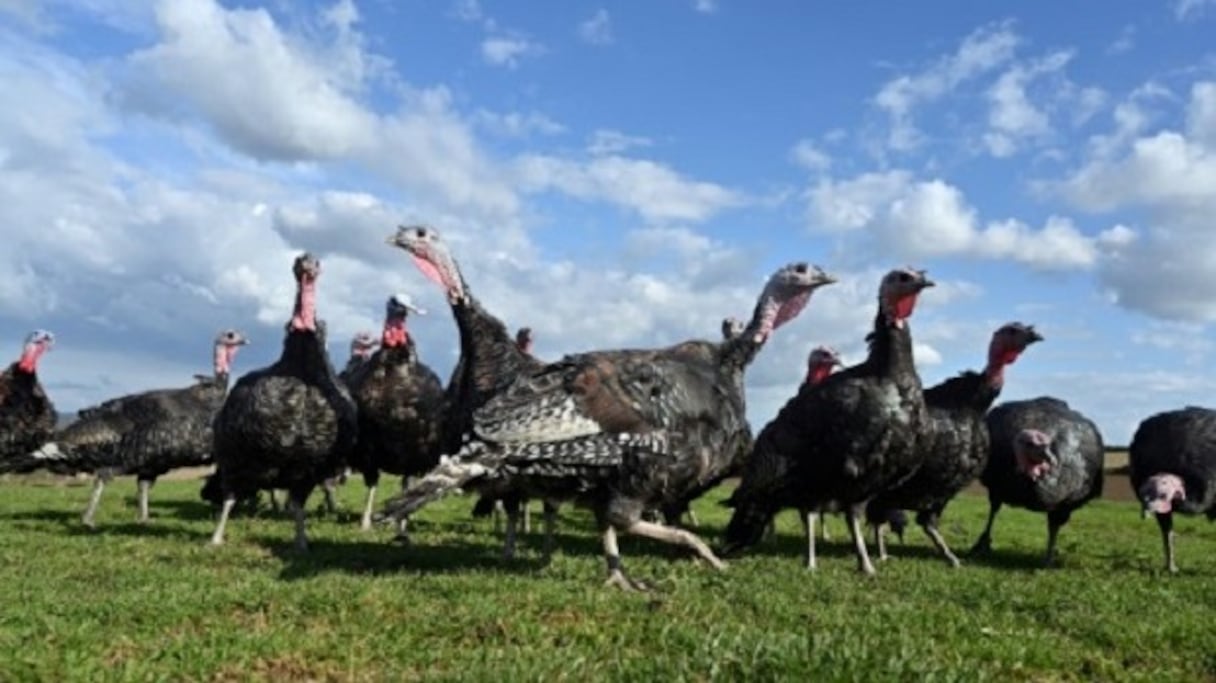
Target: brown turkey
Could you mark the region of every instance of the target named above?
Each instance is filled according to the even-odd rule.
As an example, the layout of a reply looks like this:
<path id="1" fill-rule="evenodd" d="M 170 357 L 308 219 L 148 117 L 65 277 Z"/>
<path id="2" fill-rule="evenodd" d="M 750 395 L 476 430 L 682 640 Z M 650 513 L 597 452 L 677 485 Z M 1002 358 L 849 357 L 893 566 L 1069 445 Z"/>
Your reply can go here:
<path id="1" fill-rule="evenodd" d="M 997 329 L 991 337 L 986 364 L 982 372 L 968 371 L 925 390 L 924 394 L 929 413 L 926 440 L 921 444 L 922 462 L 915 475 L 898 486 L 887 490 L 871 501 L 867 509 L 867 516 L 874 528 L 880 559 L 887 559 L 882 529 L 894 510 L 913 510 L 917 512 L 916 520 L 948 563 L 957 568 L 959 560 L 947 545 L 938 528 L 941 514 L 952 499 L 983 472 L 988 459 L 989 438 L 984 416 L 1003 389 L 1005 368 L 1013 363 L 1031 345 L 1044 339 L 1033 327 L 1017 322 L 1010 322 Z"/>
<path id="2" fill-rule="evenodd" d="M 239 348 L 249 342 L 241 331 L 229 329 L 219 333 L 213 343 L 213 375 L 195 375 L 195 383 L 183 388 L 154 390 L 118 397 L 79 411 L 77 420 L 57 432 L 52 440 L 29 455 L 23 469 L 45 468 L 62 473 L 94 473 L 94 487 L 82 520 L 86 526 L 93 527 L 95 515 L 105 486 L 114 476 L 136 474 L 138 487 L 138 522 L 147 523 L 149 515 L 149 490 L 158 477 L 174 469 L 204 465 L 212 462 L 211 423 L 227 392 L 231 364 Z"/>
<path id="3" fill-rule="evenodd" d="M 692 549 L 717 569 L 724 566 L 703 541 L 689 531 L 641 519 L 645 510 L 675 503 L 725 470 L 736 457 L 737 441 L 747 429 L 741 374 L 776 329 L 797 315 L 805 306 L 815 288 L 835 281 L 818 268 L 799 262 L 781 268 L 768 280 L 745 332 L 728 342 L 691 341 L 665 348 L 592 352 L 568 356 L 520 378 L 477 411 L 465 445 L 456 455 L 442 458 L 438 467 L 385 506 L 387 519 L 409 514 L 458 487 L 481 487 L 505 480 L 514 489 L 543 498 L 572 499 L 591 508 L 601 529 L 610 583 L 625 588 L 646 588 L 622 573 L 616 532 L 632 533 Z"/>
<path id="4" fill-rule="evenodd" d="M 997 513 L 1004 504 L 1048 514 L 1048 538 L 1044 564 L 1049 567 L 1055 564 L 1058 533 L 1074 511 L 1102 493 L 1105 448 L 1099 431 L 1093 422 L 1061 400 L 1053 397 L 1040 397 L 1035 399 L 1007 402 L 991 410 L 986 417 L 990 443 L 989 457 L 980 479 L 988 491 L 990 510 L 985 529 L 971 550 L 974 555 L 991 551 L 991 532 Z"/>
<path id="5" fill-rule="evenodd" d="M 445 405 L 442 385 L 437 375 L 419 360 L 415 339 L 408 332 L 407 321 L 409 314 L 424 314 L 405 294 L 393 294 L 386 302 L 385 320 L 379 350 L 349 374 L 347 382 L 358 409 L 359 434 L 350 462 L 351 467 L 362 474 L 368 492 L 360 524 L 363 530 L 370 529 L 376 489 L 382 472 L 408 477 L 426 472 L 438 462 Z"/>
<path id="6" fill-rule="evenodd" d="M 911 334 L 907 324 L 922 290 L 933 285 L 924 272 L 905 268 L 889 271 L 882 280 L 878 294 L 879 305 L 872 333 L 868 336 L 869 354 L 864 362 L 836 373 L 816 385 L 803 384 L 797 393 L 761 431 L 745 467 L 740 485 L 724 504 L 736 508 L 726 531 L 724 553 L 734 553 L 759 541 L 773 516 L 784 507 L 802 510 L 809 543 L 813 543 L 815 519 L 823 508 L 844 510 L 861 572 L 875 574 L 860 527 L 868 500 L 913 475 L 920 462 L 918 449 L 927 419 L 921 384 L 914 365 Z"/>
<path id="7" fill-rule="evenodd" d="M 490 314 L 472 294 L 455 259 L 438 231 L 427 226 L 400 226 L 386 242 L 407 252 L 423 276 L 444 290 L 458 328 L 461 352 L 445 391 L 446 413 L 442 431 L 441 454 L 452 454 L 460 450 L 464 435 L 472 429 L 474 412 L 490 398 L 510 385 L 517 375 L 537 371 L 544 364 L 521 348 L 502 321 Z M 519 521 L 519 505 L 508 505 L 504 557 L 513 557 Z M 508 488 L 478 490 L 482 497 L 478 502 L 477 512 L 491 511 L 495 500 L 518 495 Z M 552 539 L 552 529 L 548 528 L 546 537 Z"/>
<path id="8" fill-rule="evenodd" d="M 1143 507 L 1144 515 L 1155 514 L 1162 536 L 1166 569 L 1171 572 L 1178 572 L 1174 549 L 1173 514 L 1205 514 L 1209 520 L 1216 521 L 1216 410 L 1190 406 L 1183 409 L 1160 413 L 1146 419 L 1137 428 L 1129 449 L 1130 483 Z"/>
<path id="9" fill-rule="evenodd" d="M 249 497 L 262 489 L 287 489 L 295 518 L 295 546 L 302 551 L 308 548 L 305 527 L 305 504 L 312 489 L 347 463 L 357 436 L 356 405 L 335 372 L 326 351 L 324 323 L 316 318 L 316 286 L 321 270 L 321 262 L 306 252 L 294 260 L 293 268 L 297 289 L 294 313 L 287 327 L 280 358 L 269 367 L 249 372 L 236 382 L 214 421 L 214 453 L 224 501 L 211 543 L 222 545 L 228 517 L 237 499 Z"/>
<path id="10" fill-rule="evenodd" d="M 0 471 L 5 471 L 7 460 L 11 458 L 21 459 L 50 439 L 56 425 L 57 415 L 53 404 L 40 384 L 37 374 L 37 365 L 42 355 L 54 345 L 54 335 L 44 330 L 35 330 L 26 337 L 20 357 L 0 374 Z"/>

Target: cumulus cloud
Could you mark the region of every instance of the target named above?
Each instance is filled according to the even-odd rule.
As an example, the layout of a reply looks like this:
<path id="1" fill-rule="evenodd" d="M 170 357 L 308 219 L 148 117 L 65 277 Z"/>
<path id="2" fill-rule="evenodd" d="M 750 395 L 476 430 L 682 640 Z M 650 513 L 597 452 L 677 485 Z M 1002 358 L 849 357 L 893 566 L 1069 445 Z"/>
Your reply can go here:
<path id="1" fill-rule="evenodd" d="M 790 157 L 798 165 L 812 172 L 821 172 L 826 171 L 831 167 L 832 161 L 831 156 L 820 148 L 812 140 L 804 139 L 798 141 L 791 150 Z"/>
<path id="2" fill-rule="evenodd" d="M 1067 218 L 1052 215 L 1039 230 L 1014 219 L 981 223 L 976 209 L 968 203 L 961 190 L 939 179 L 921 181 L 905 170 L 866 173 L 847 180 L 821 179 L 808 192 L 811 229 L 822 232 L 867 232 L 880 248 L 900 258 L 956 256 L 1009 260 L 1042 270 L 1090 269 L 1097 262 L 1099 242 L 1083 233 Z"/>
<path id="3" fill-rule="evenodd" d="M 578 35 L 585 42 L 595 45 L 604 45 L 611 44 L 614 40 L 611 18 L 606 9 L 600 8 L 588 19 L 580 23 L 578 29 Z"/>
<path id="4" fill-rule="evenodd" d="M 548 135 L 557 135 L 566 131 L 567 127 L 540 112 L 532 111 L 526 113 L 513 111 L 504 113 L 493 112 L 485 109 L 478 109 L 474 116 L 474 121 L 486 131 L 503 137 L 524 138 L 533 134 Z"/>
<path id="5" fill-rule="evenodd" d="M 1051 132 L 1050 115 L 1029 101 L 1026 88 L 1036 79 L 1060 71 L 1073 57 L 1072 51 L 1058 51 L 1028 64 L 1016 64 L 1004 72 L 988 90 L 987 95 L 990 105 L 988 118 L 989 130 L 983 137 L 991 155 L 999 157 L 1011 156 L 1017 149 L 1018 143 L 1023 139 L 1044 137 Z"/>

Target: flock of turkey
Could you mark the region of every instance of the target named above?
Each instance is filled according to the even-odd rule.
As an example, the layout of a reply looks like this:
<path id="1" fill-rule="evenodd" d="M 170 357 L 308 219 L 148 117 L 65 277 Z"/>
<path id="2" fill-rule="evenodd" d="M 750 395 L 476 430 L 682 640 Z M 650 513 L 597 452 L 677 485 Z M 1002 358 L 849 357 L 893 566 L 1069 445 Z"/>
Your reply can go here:
<path id="1" fill-rule="evenodd" d="M 460 357 L 447 386 L 420 360 L 406 320 L 420 311 L 402 294 L 388 298 L 382 335 L 357 334 L 346 369 L 335 373 L 314 301 L 322 264 L 306 253 L 292 264 L 298 292 L 278 361 L 228 384 L 233 360 L 247 340 L 239 330 L 224 330 L 214 340 L 213 373 L 184 388 L 126 395 L 80 411 L 77 421 L 56 431 L 56 413 L 35 376 L 39 359 L 53 344 L 52 334 L 37 330 L 27 338 L 21 357 L 0 376 L 0 472 L 93 473 L 97 480 L 82 521 L 91 527 L 104 486 L 113 476 L 135 474 L 139 483 L 139 521 L 148 520 L 148 491 L 159 476 L 175 468 L 215 463 L 201 494 L 219 508 L 212 543 L 220 545 L 237 502 L 285 489 L 295 520 L 295 543 L 306 549 L 305 500 L 322 484 L 331 506 L 334 483 L 349 469 L 361 473 L 368 490 L 360 526 L 394 522 L 404 536 L 407 519 L 428 503 L 459 489 L 478 492 L 477 515 L 501 506 L 507 513 L 505 556 L 513 555 L 521 509 L 533 498 L 545 505 L 545 552 L 550 552 L 557 505 L 572 501 L 592 510 L 602 539 L 609 583 L 625 588 L 646 588 L 623 571 L 616 534 L 631 533 L 686 547 L 712 566 L 762 540 L 778 511 L 797 508 L 806 527 L 806 565 L 815 568 L 815 524 L 823 513 L 844 513 L 862 572 L 873 573 L 862 524 L 872 525 L 879 556 L 886 558 L 884 528 L 902 530 L 908 510 L 949 564 L 960 564 L 937 527 L 950 499 L 978 477 L 988 491 L 991 508 L 987 526 L 971 552 L 989 550 L 993 521 L 1004 504 L 1045 512 L 1048 519 L 1047 563 L 1055 561 L 1057 534 L 1072 512 L 1102 493 L 1104 445 L 1096 425 L 1057 398 L 1043 397 L 995 406 L 1007 367 L 1042 337 L 1032 326 L 1012 321 L 993 332 L 985 366 L 923 389 L 915 367 L 909 321 L 921 293 L 934 285 L 921 270 L 894 269 L 881 280 L 866 360 L 849 368 L 826 346 L 812 350 L 805 381 L 773 419 L 754 436 L 746 420 L 744 372 L 775 331 L 803 311 L 815 290 L 836 280 L 807 262 L 784 265 L 768 279 L 747 322 L 725 319 L 720 341 L 691 340 L 668 347 L 579 353 L 548 364 L 532 356 L 530 329 L 514 335 L 475 298 L 439 233 L 429 227 L 399 227 L 387 242 L 407 252 L 423 275 L 444 290 L 459 329 Z M 1216 514 L 1216 411 L 1192 407 L 1156 415 L 1141 423 L 1130 447 L 1131 480 L 1146 515 L 1155 514 L 1161 528 L 1167 567 L 1175 571 L 1172 512 Z M 734 510 L 718 553 L 681 523 L 692 501 L 731 476 L 741 481 L 725 504 Z M 402 475 L 403 490 L 374 513 L 380 474 Z"/>

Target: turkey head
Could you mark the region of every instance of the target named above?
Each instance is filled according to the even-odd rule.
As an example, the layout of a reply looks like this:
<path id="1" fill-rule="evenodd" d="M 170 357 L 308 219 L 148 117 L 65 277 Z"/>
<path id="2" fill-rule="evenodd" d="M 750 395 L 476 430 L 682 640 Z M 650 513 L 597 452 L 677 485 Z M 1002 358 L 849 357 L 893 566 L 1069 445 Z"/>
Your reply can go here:
<path id="1" fill-rule="evenodd" d="M 18 362 L 18 368 L 24 372 L 32 374 L 36 371 L 38 361 L 42 355 L 54 345 L 54 336 L 51 332 L 39 329 L 32 332 L 28 335 L 23 345 L 23 350 Z"/>

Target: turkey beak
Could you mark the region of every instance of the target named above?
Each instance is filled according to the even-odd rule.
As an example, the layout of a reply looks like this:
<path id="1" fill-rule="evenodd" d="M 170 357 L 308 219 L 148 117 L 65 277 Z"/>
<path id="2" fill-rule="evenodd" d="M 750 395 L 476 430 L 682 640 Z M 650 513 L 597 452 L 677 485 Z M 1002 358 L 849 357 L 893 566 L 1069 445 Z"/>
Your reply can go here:
<path id="1" fill-rule="evenodd" d="M 816 280 L 815 285 L 818 287 L 832 284 L 838 282 L 838 279 L 834 276 L 828 273 L 820 271 Z"/>
<path id="2" fill-rule="evenodd" d="M 1028 344 L 1038 342 L 1044 341 L 1044 338 L 1037 330 L 1031 329 L 1028 335 Z"/>

